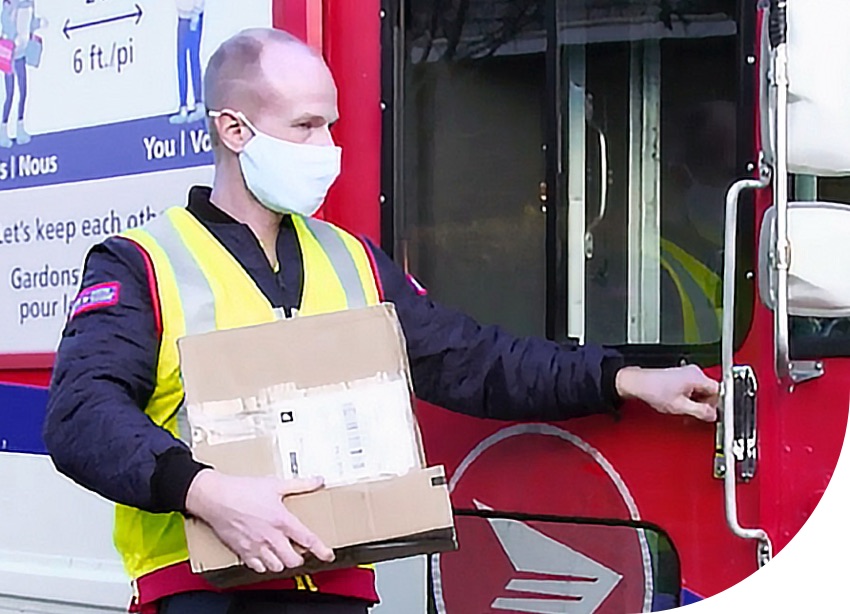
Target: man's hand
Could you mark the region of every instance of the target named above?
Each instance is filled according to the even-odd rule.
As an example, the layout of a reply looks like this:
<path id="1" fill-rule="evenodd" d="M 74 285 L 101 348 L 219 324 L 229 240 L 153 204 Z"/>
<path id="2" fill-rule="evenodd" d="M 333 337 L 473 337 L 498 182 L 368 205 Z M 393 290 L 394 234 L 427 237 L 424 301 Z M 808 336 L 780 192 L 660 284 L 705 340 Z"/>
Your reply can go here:
<path id="1" fill-rule="evenodd" d="M 322 479 L 309 479 L 281 480 L 273 477 L 263 478 L 232 477 L 208 468 L 199 473 L 191 483 L 186 500 L 187 512 L 207 522 L 222 541 L 250 568 L 259 573 L 280 572 L 287 568 L 297 568 L 305 562 L 301 553 L 311 552 L 319 559 L 328 562 L 334 561 L 334 552 L 285 508 L 282 499 L 285 495 L 314 491 L 322 486 Z"/>
<path id="2" fill-rule="evenodd" d="M 626 367 L 618 372 L 616 378 L 617 393 L 624 399 L 637 399 L 645 402 L 661 413 L 693 416 L 702 420 L 712 422 L 716 420 L 719 397 L 719 384 L 705 375 L 700 368 L 694 365 L 689 365 L 684 367 L 665 369 L 643 369 L 635 367 Z"/>

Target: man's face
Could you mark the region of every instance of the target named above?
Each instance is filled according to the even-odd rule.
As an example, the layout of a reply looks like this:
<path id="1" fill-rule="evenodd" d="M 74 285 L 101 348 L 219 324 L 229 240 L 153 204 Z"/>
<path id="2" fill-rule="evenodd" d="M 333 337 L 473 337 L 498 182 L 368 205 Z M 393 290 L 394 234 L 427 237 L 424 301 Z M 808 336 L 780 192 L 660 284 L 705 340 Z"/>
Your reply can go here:
<path id="1" fill-rule="evenodd" d="M 269 48 L 263 56 L 262 64 L 268 84 L 257 94 L 263 96 L 256 108 L 262 109 L 249 118 L 259 130 L 273 137 L 295 143 L 315 145 L 333 145 L 329 128 L 338 119 L 337 90 L 330 71 L 321 59 L 302 52 L 294 54 L 291 49 L 280 46 Z"/>

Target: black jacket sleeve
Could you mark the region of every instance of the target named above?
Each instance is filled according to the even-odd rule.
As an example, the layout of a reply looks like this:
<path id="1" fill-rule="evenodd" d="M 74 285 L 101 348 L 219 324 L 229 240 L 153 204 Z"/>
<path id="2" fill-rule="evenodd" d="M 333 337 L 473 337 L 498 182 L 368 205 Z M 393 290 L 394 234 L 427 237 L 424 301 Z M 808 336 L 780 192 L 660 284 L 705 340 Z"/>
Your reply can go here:
<path id="1" fill-rule="evenodd" d="M 194 461 L 188 448 L 164 429 L 154 424 L 143 411 L 154 389 L 160 337 L 144 258 L 136 245 L 125 239 L 112 238 L 94 247 L 87 257 L 81 286 L 83 290 L 98 284 L 118 284 L 118 301 L 115 305 L 94 306 L 73 316 L 66 324 L 58 350 L 50 390 L 44 433 L 45 443 L 57 469 L 83 486 L 113 501 L 154 512 L 183 511 L 189 484 L 203 466 Z"/>
<path id="2" fill-rule="evenodd" d="M 465 314 L 435 303 L 406 276 L 388 256 L 370 244 L 378 269 L 385 299 L 394 303 L 406 338 L 415 392 L 420 399 L 450 410 L 478 417 L 520 421 L 539 420 L 553 421 L 600 413 L 614 413 L 619 402 L 615 389 L 615 375 L 624 364 L 620 353 L 596 345 L 566 346 L 535 337 L 519 338 L 496 326 L 483 326 Z"/>

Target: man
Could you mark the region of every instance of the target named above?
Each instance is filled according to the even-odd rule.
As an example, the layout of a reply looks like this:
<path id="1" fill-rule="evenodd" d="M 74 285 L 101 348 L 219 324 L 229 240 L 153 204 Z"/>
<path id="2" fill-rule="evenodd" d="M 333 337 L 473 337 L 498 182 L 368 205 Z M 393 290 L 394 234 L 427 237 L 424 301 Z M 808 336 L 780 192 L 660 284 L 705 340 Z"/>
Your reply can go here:
<path id="1" fill-rule="evenodd" d="M 466 316 L 433 303 L 378 249 L 326 223 L 311 219 L 339 171 L 340 150 L 334 146 L 329 129 L 337 119 L 337 92 L 331 75 L 320 56 L 284 32 L 255 28 L 229 39 L 213 54 L 204 79 L 215 162 L 213 189 L 192 188 L 187 209 L 171 209 L 143 230 L 134 230 L 94 247 L 87 258 L 82 288 L 58 349 L 44 438 L 59 471 L 117 503 L 115 539 L 136 588 L 135 610 L 170 614 L 244 612 L 365 612 L 376 599 L 372 569 L 360 568 L 327 572 L 221 594 L 191 572 L 186 561 L 183 514 L 202 518 L 251 569 L 261 573 L 300 566 L 306 550 L 327 561 L 334 554 L 281 505 L 281 496 L 321 487 L 314 481 L 230 477 L 195 462 L 181 441 L 182 393 L 175 339 L 209 318 L 206 330 L 272 320 L 275 312 L 315 313 L 349 307 L 355 294 L 368 304 L 381 298 L 395 303 L 406 338 L 417 396 L 453 410 L 484 417 L 517 420 L 555 420 L 612 410 L 621 398 L 640 398 L 662 412 L 714 420 L 717 385 L 694 367 L 659 371 L 624 368 L 618 354 L 594 346 L 566 349 L 542 339 L 516 339 L 496 327 L 482 327 Z"/>

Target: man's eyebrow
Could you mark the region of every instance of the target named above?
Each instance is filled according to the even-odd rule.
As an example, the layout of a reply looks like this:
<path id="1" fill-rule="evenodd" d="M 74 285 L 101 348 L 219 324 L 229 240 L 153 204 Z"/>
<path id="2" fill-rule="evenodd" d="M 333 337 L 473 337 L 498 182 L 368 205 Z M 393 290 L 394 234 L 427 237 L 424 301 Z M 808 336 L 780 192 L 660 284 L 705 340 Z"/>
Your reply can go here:
<path id="1" fill-rule="evenodd" d="M 310 113 L 305 113 L 293 120 L 293 123 L 313 122 L 317 120 L 322 123 L 332 124 L 339 119 L 335 116 L 328 118 L 326 118 L 323 116 Z"/>

